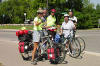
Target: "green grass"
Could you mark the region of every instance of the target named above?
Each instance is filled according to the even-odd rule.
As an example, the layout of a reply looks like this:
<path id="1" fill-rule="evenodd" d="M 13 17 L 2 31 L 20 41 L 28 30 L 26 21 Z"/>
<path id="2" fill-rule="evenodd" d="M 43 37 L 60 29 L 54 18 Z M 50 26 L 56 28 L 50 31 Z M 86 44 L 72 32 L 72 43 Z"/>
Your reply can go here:
<path id="1" fill-rule="evenodd" d="M 22 25 L 17 26 L 15 25 L 3 25 L 1 26 L 0 24 L 0 29 L 21 29 L 21 27 L 24 27 Z M 25 28 L 26 27 L 27 30 L 33 30 L 33 25 L 24 25 Z M 90 29 L 81 29 L 84 30 L 100 30 L 100 28 L 92 28 Z"/>
<path id="2" fill-rule="evenodd" d="M 92 28 L 90 29 L 86 29 L 89 30 L 100 30 L 100 28 Z"/>
<path id="3" fill-rule="evenodd" d="M 27 30 L 32 30 L 33 28 L 33 26 L 32 25 L 24 26 L 19 25 L 19 26 L 7 25 L 2 25 L 4 26 L 0 26 L 0 29 L 21 29 L 21 27 L 26 27 Z"/>

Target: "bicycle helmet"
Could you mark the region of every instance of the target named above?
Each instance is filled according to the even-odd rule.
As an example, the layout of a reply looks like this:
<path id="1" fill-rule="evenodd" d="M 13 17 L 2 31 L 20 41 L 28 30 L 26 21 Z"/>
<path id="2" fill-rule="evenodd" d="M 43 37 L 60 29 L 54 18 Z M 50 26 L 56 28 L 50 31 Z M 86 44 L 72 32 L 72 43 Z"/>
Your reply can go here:
<path id="1" fill-rule="evenodd" d="M 68 14 L 64 14 L 64 17 L 69 17 L 69 15 Z"/>
<path id="2" fill-rule="evenodd" d="M 56 34 L 55 37 L 54 42 L 59 43 L 60 39 L 60 35 L 58 34 Z"/>
<path id="3" fill-rule="evenodd" d="M 69 9 L 69 12 L 73 12 L 73 10 L 71 9 Z"/>
<path id="4" fill-rule="evenodd" d="M 54 9 L 50 9 L 52 10 L 50 11 L 55 13 L 57 11 Z"/>
<path id="5" fill-rule="evenodd" d="M 26 28 L 27 27 L 22 27 L 21 30 L 25 30 Z"/>
<path id="6" fill-rule="evenodd" d="M 37 13 L 43 13 L 42 7 L 41 9 L 40 7 L 37 11 Z"/>

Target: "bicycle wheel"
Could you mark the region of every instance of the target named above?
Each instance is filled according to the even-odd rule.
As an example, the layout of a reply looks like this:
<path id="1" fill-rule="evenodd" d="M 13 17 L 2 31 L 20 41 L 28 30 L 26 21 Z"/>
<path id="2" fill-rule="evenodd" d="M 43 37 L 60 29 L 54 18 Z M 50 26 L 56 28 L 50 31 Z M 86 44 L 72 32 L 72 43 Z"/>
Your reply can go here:
<path id="1" fill-rule="evenodd" d="M 81 37 L 77 37 L 77 39 L 80 43 L 81 47 L 81 51 L 82 53 L 85 49 L 86 45 L 84 39 Z"/>
<path id="2" fill-rule="evenodd" d="M 81 51 L 81 47 L 79 42 L 75 37 L 71 42 L 70 40 L 69 47 L 69 52 L 71 53 L 68 55 L 74 58 L 76 58 L 80 56 Z"/>
<path id="3" fill-rule="evenodd" d="M 23 52 L 25 53 L 21 53 L 21 55 L 24 61 L 25 60 L 29 60 L 29 53 L 27 52 Z"/>
<path id="4" fill-rule="evenodd" d="M 36 51 L 35 56 L 35 60 L 37 61 L 41 61 L 42 59 L 41 50 L 41 46 L 39 45 Z"/>
<path id="5" fill-rule="evenodd" d="M 66 54 L 65 49 L 65 45 L 60 45 L 59 50 L 59 56 L 60 54 L 59 58 L 59 62 L 57 63 L 62 63 L 64 61 Z"/>

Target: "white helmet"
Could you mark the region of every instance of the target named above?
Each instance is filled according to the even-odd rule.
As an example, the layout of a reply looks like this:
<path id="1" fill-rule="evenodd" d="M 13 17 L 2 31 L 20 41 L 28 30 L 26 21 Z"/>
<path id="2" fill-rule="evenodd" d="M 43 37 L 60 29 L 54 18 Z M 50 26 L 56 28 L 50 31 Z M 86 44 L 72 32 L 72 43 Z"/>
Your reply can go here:
<path id="1" fill-rule="evenodd" d="M 64 14 L 64 17 L 68 16 L 69 18 L 69 15 L 68 14 Z"/>

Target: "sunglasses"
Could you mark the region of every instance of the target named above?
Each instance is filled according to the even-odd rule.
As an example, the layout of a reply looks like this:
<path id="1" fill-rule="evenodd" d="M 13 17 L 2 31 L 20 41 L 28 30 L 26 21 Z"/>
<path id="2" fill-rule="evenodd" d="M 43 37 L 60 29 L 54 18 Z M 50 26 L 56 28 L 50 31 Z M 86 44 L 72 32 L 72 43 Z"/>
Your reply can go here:
<path id="1" fill-rule="evenodd" d="M 54 13 L 56 12 L 52 12 L 50 13 Z"/>
<path id="2" fill-rule="evenodd" d="M 69 18 L 69 16 L 64 16 L 64 18 L 67 17 Z"/>

